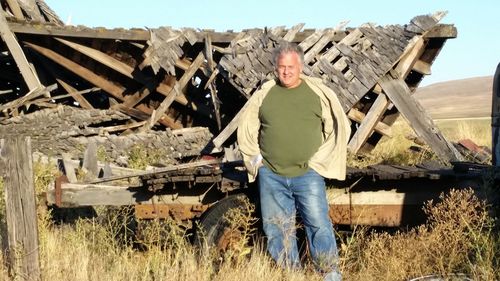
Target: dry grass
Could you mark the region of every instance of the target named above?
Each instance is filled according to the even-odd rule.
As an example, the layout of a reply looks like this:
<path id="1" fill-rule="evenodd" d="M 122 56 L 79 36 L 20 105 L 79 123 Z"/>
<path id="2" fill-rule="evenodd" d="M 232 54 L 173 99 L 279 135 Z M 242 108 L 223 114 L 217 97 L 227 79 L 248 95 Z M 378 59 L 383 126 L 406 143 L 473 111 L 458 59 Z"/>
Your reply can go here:
<path id="1" fill-rule="evenodd" d="M 463 139 L 470 139 L 474 141 L 477 145 L 484 146 L 491 148 L 492 146 L 491 123 L 491 118 L 483 118 L 481 119 L 469 119 L 447 120 L 440 120 L 436 121 L 437 126 L 441 129 L 447 138 L 452 141 L 457 141 Z"/>
<path id="2" fill-rule="evenodd" d="M 400 118 L 391 128 L 392 132 L 392 137 L 383 137 L 374 149 L 370 153 L 359 156 L 348 155 L 348 166 L 353 167 L 365 167 L 369 165 L 382 163 L 387 164 L 398 164 L 415 165 L 434 158 L 433 152 L 425 144 L 417 144 L 414 140 L 414 133 L 409 124 Z"/>
<path id="3" fill-rule="evenodd" d="M 135 241 L 143 246 L 140 250 L 132 245 L 130 238 L 123 235 L 123 214 L 119 211 L 105 214 L 97 219 L 81 219 L 74 225 L 54 225 L 48 216 L 39 218 L 41 267 L 44 280 L 220 280 L 228 281 L 257 280 L 321 280 L 321 276 L 317 274 L 307 265 L 303 270 L 287 271 L 276 267 L 258 244 L 251 252 L 238 252 L 236 256 L 222 258 L 213 251 L 200 252 L 188 242 L 187 235 L 175 222 L 151 221 L 144 227 L 140 241 Z M 500 249 L 500 238 L 493 228 L 494 222 L 488 214 L 485 203 L 477 199 L 471 190 L 452 191 L 436 204 L 429 203 L 426 208 L 429 218 L 428 224 L 403 232 L 371 232 L 367 229 L 356 229 L 348 239 L 340 244 L 341 269 L 345 280 L 406 280 L 419 276 L 431 274 L 445 275 L 453 273 L 464 273 L 476 280 L 498 280 L 500 261 L 497 254 Z M 0 269 L 0 276 L 7 277 L 7 269 L 3 265 Z"/>
<path id="4" fill-rule="evenodd" d="M 415 133 L 405 120 L 400 117 L 392 127 L 392 138 L 383 137 L 374 149 L 368 154 L 361 156 L 348 155 L 348 166 L 355 167 L 365 167 L 369 165 L 377 164 L 381 163 L 386 164 L 394 164 L 415 165 L 431 160 L 436 160 L 436 157 L 429 147 L 418 138 Z M 490 119 L 486 118 L 484 119 L 443 120 L 435 121 L 436 125 L 447 139 L 452 142 L 456 142 L 463 139 L 470 139 L 478 145 L 491 148 L 491 126 Z"/>
<path id="5" fill-rule="evenodd" d="M 494 221 L 489 215 L 485 204 L 475 197 L 472 190 L 452 191 L 449 195 L 441 196 L 442 201 L 434 205 L 430 202 L 425 209 L 429 217 L 427 224 L 402 232 L 391 234 L 387 232 L 377 233 L 371 233 L 361 230 L 351 238 L 355 241 L 344 250 L 343 261 L 343 268 L 346 279 L 353 280 L 406 280 L 420 276 L 435 274 L 439 276 L 460 273 L 473 277 L 473 280 L 498 280 L 500 273 L 498 269 L 500 262 L 499 257 L 494 255 L 500 250 L 500 237 L 494 231 Z"/>
<path id="6" fill-rule="evenodd" d="M 201 251 L 191 245 L 188 233 L 174 221 L 158 221 L 140 222 L 140 235 L 131 237 L 129 212 L 125 209 L 116 210 L 104 208 L 98 210 L 99 217 L 92 219 L 81 219 L 71 225 L 55 225 L 52 221 L 50 212 L 39 212 L 40 260 L 43 280 L 208 280 L 238 281 L 249 280 L 279 281 L 284 280 L 322 280 L 322 276 L 316 273 L 308 263 L 302 270 L 284 270 L 276 266 L 265 253 L 262 245 L 258 244 L 250 250 L 245 243 L 238 244 L 236 250 L 221 257 L 215 250 Z M 429 219 L 425 225 L 398 232 L 378 232 L 358 227 L 354 228 L 353 234 L 339 242 L 340 256 L 340 267 L 345 280 L 407 280 L 420 276 L 432 274 L 443 276 L 462 272 L 476 280 L 500 280 L 500 235 L 487 205 L 478 199 L 471 190 L 462 190 L 443 195 L 438 203 L 428 203 L 425 209 Z M 404 138 L 409 131 L 402 125 L 394 140 L 385 140 L 373 153 L 373 159 L 383 159 L 387 161 L 406 161 L 415 163 L 431 157 L 425 149 L 415 153 L 407 151 L 414 143 Z M 45 190 L 55 172 L 54 168 L 35 165 L 37 192 Z M 5 256 L 0 254 L 0 280 L 20 280 L 20 276 L 9 276 L 5 264 Z M 250 223 L 251 217 L 231 214 L 226 219 L 235 221 L 233 228 Z M 1 229 L 0 236 L 5 237 L 4 210 L 0 212 Z M 486 185 L 498 193 L 498 187 L 494 186 L 490 178 Z M 4 191 L 0 177 L 0 192 Z M 480 140 L 474 139 L 478 144 L 483 144 Z M 252 230 L 244 229 L 249 235 Z M 476 138 L 479 133 L 471 134 Z"/>

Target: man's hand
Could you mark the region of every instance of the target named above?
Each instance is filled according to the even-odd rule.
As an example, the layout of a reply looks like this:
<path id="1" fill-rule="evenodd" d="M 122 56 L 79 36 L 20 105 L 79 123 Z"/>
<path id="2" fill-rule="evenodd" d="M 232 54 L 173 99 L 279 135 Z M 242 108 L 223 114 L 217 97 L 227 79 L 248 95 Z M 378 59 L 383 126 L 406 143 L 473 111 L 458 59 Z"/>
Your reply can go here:
<path id="1" fill-rule="evenodd" d="M 257 154 L 259 155 L 254 156 L 251 160 L 250 162 L 252 166 L 259 168 L 259 167 L 263 165 L 262 162 L 263 158 L 261 154 Z"/>

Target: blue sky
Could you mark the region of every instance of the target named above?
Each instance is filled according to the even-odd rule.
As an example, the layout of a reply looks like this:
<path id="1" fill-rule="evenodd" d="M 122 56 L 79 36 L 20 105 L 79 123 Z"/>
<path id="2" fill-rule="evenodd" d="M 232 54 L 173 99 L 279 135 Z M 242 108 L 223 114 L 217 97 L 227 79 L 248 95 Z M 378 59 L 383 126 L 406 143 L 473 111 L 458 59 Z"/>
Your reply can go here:
<path id="1" fill-rule="evenodd" d="M 58 14 L 63 21 L 76 25 L 83 25 L 91 27 L 155 28 L 161 26 L 170 26 L 175 28 L 188 27 L 220 31 L 281 26 L 290 27 L 298 23 L 306 23 L 305 28 L 320 28 L 333 27 L 343 20 L 349 20 L 348 26 L 355 27 L 368 22 L 380 25 L 395 24 L 407 24 L 414 16 L 441 11 L 449 11 L 441 23 L 454 24 L 458 31 L 458 38 L 448 40 L 432 67 L 432 75 L 424 78 L 421 86 L 443 81 L 493 75 L 497 65 L 500 61 L 500 0 L 459 1 L 455 0 L 385 1 L 362 1 L 358 0 L 344 1 L 311 0 L 303 1 L 294 0 L 266 1 L 259 0 L 247 1 L 228 0 L 170 1 L 152 0 L 130 1 L 108 0 L 44 0 Z"/>

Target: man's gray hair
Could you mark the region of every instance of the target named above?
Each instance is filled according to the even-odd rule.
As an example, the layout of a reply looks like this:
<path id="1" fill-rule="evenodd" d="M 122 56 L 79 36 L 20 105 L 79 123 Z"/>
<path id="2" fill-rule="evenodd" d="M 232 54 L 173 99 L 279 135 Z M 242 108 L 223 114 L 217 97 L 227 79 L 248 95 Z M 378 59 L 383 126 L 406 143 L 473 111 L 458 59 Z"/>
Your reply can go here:
<path id="1" fill-rule="evenodd" d="M 274 49 L 273 54 L 273 62 L 275 67 L 277 67 L 279 57 L 283 54 L 292 52 L 298 54 L 302 65 L 304 62 L 304 52 L 302 48 L 297 44 L 292 42 L 284 41 L 283 41 L 279 43 L 279 45 Z"/>

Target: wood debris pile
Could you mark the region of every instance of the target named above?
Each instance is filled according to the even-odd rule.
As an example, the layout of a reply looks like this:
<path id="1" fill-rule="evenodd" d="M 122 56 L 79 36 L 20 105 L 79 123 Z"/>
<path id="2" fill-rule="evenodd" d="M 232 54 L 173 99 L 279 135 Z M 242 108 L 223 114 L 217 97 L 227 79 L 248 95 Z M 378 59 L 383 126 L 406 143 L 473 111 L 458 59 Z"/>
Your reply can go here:
<path id="1" fill-rule="evenodd" d="M 166 27 L 155 29 L 111 29 L 65 26 L 41 0 L 12 1 L 3 6 L 6 13 L 0 16 L 0 26 L 3 42 L 0 46 L 0 107 L 5 128 L 0 130 L 2 136 L 17 131 L 23 134 L 32 134 L 18 122 L 35 121 L 38 117 L 27 117 L 42 110 L 47 117 L 69 111 L 66 107 L 81 108 L 71 113 L 89 123 L 79 125 L 60 118 L 46 124 L 53 130 L 41 131 L 40 141 L 36 140 L 40 150 L 67 151 L 85 142 L 82 138 L 93 138 L 117 157 L 121 154 L 118 143 L 135 143 L 147 139 L 152 147 L 171 149 L 171 159 L 198 156 L 204 151 L 215 152 L 234 143 L 234 135 L 240 112 L 254 91 L 266 80 L 275 78 L 272 66 L 272 51 L 282 40 L 296 42 L 305 50 L 305 73 L 320 78 L 337 93 L 346 113 L 352 122 L 352 132 L 348 148 L 353 153 L 365 153 L 371 151 L 383 136 L 392 136 L 391 127 L 401 113 L 416 132 L 443 161 L 462 160 L 461 155 L 442 135 L 428 115 L 412 95 L 425 75 L 429 75 L 432 64 L 448 39 L 456 37 L 455 26 L 438 23 L 446 14 L 441 12 L 415 17 L 407 25 L 390 25 L 384 27 L 368 24 L 355 28 L 345 28 L 344 22 L 333 28 L 312 30 L 303 28 L 303 23 L 289 29 L 282 27 L 244 30 L 240 32 L 186 29 L 176 30 Z M 174 132 L 182 132 L 182 145 L 173 144 L 180 136 Z M 49 139 L 54 140 L 53 147 L 49 147 Z"/>
<path id="2" fill-rule="evenodd" d="M 212 136 L 207 128 L 200 127 L 191 129 L 152 131 L 127 135 L 114 135 L 112 129 L 123 125 L 106 126 L 106 123 L 124 123 L 130 121 L 131 117 L 118 111 L 91 109 L 87 110 L 61 105 L 54 109 L 44 109 L 25 115 L 14 117 L 0 121 L 0 138 L 4 138 L 10 135 L 30 136 L 32 140 L 32 146 L 45 155 L 59 155 L 65 153 L 75 158 L 81 158 L 90 142 L 94 143 L 102 156 L 106 156 L 106 160 L 126 165 L 130 152 L 135 150 L 153 153 L 159 157 L 156 164 L 165 166 L 175 164 L 182 158 L 200 155 Z"/>

